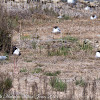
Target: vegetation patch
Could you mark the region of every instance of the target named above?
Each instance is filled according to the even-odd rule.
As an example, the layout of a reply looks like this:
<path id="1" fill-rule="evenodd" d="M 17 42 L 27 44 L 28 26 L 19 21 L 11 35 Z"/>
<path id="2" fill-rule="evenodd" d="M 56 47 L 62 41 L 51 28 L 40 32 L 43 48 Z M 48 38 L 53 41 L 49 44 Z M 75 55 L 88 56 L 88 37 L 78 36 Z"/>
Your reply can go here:
<path id="1" fill-rule="evenodd" d="M 69 54 L 67 53 L 71 53 L 69 52 L 71 48 L 69 47 L 61 46 L 63 47 L 60 47 L 56 49 L 49 51 L 48 56 L 63 56 L 61 55 L 65 56 Z"/>
<path id="2" fill-rule="evenodd" d="M 32 48 L 35 49 L 36 49 L 37 45 L 36 42 L 32 42 Z"/>
<path id="3" fill-rule="evenodd" d="M 66 91 L 67 87 L 67 84 L 58 78 L 54 77 L 53 76 L 50 80 L 50 84 L 52 87 L 53 88 L 58 91 Z"/>
<path id="4" fill-rule="evenodd" d="M 32 71 L 33 75 L 35 73 L 39 73 L 43 71 L 41 68 L 35 68 L 33 72 Z"/>
<path id="5" fill-rule="evenodd" d="M 59 14 L 56 13 L 53 9 L 54 8 L 48 9 L 50 8 L 46 8 L 45 7 L 44 12 L 46 15 L 54 16 L 58 16 Z"/>
<path id="6" fill-rule="evenodd" d="M 63 19 L 68 20 L 72 19 L 71 18 L 71 17 L 67 15 L 63 15 Z"/>
<path id="7" fill-rule="evenodd" d="M 27 70 L 28 69 L 24 68 L 19 71 L 21 72 L 27 72 Z"/>
<path id="8" fill-rule="evenodd" d="M 29 35 L 26 35 L 22 36 L 23 41 L 25 39 L 31 39 L 31 36 Z"/>
<path id="9" fill-rule="evenodd" d="M 61 39 L 66 40 L 69 42 L 72 42 L 73 43 L 78 41 L 78 38 L 70 36 L 66 36 L 68 37 L 64 37 Z"/>
<path id="10" fill-rule="evenodd" d="M 75 84 L 80 86 L 83 87 L 86 85 L 86 82 L 82 79 L 78 80 L 76 80 Z"/>
<path id="11" fill-rule="evenodd" d="M 47 76 L 56 76 L 60 74 L 62 72 L 58 71 L 54 71 L 56 72 L 45 72 L 44 74 Z"/>
<path id="12" fill-rule="evenodd" d="M 12 87 L 12 80 L 9 75 L 8 77 L 8 74 L 6 74 L 0 73 L 0 94 L 3 98 L 6 92 L 7 93 Z"/>
<path id="13" fill-rule="evenodd" d="M 86 50 L 84 51 L 92 50 L 94 48 L 90 45 L 92 44 L 86 43 L 85 45 L 84 41 L 82 45 L 81 43 L 79 46 L 81 50 Z"/>

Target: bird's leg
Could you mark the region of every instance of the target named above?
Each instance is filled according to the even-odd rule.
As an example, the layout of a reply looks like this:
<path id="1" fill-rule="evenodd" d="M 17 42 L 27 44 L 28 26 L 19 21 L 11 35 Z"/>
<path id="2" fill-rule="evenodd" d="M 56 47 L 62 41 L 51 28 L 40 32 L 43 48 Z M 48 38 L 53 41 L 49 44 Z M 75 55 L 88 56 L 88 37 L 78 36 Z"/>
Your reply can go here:
<path id="1" fill-rule="evenodd" d="M 16 59 L 16 67 L 18 73 L 19 71 L 19 69 L 17 65 L 18 60 L 18 56 Z"/>
<path id="2" fill-rule="evenodd" d="M 15 62 L 15 57 L 14 60 L 14 73 L 15 71 L 15 65 L 16 67 Z"/>

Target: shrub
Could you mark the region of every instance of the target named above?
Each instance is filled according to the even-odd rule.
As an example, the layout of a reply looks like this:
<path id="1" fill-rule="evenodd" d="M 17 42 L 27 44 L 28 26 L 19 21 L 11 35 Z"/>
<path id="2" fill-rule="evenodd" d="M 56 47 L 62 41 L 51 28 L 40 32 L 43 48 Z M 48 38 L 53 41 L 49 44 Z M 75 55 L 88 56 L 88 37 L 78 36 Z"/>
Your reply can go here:
<path id="1" fill-rule="evenodd" d="M 1 49 L 4 53 L 5 52 L 9 53 L 11 48 L 11 42 L 12 36 L 12 32 L 11 32 L 14 27 L 15 27 L 15 23 L 13 23 L 13 21 L 8 15 L 6 11 L 4 11 L 2 6 L 1 5 L 0 3 L 0 14 L 1 12 L 0 17 L 0 51 Z M 14 22 L 15 22 L 15 21 L 14 20 Z"/>
<path id="2" fill-rule="evenodd" d="M 50 80 L 50 84 L 55 90 L 60 91 L 65 91 L 67 88 L 67 84 L 65 83 L 61 80 L 55 77 L 52 77 Z"/>

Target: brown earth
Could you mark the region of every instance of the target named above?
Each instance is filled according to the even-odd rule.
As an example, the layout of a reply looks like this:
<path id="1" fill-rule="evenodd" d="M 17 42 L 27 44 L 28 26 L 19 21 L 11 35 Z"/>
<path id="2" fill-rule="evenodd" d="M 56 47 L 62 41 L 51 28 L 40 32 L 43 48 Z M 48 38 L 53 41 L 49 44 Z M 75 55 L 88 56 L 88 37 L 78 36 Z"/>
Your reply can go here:
<path id="1" fill-rule="evenodd" d="M 58 70 L 62 72 L 61 73 L 58 77 L 63 80 L 67 80 L 67 84 L 71 84 L 69 83 L 76 79 L 74 78 L 79 78 L 80 80 L 81 76 L 85 81 L 93 81 L 94 79 L 98 80 L 100 77 L 100 72 L 99 74 L 100 68 L 100 62 L 99 64 L 100 59 L 96 59 L 95 56 L 95 51 L 99 48 L 95 48 L 96 43 L 94 42 L 97 41 L 99 46 L 100 38 L 99 40 L 100 37 L 98 36 L 100 32 L 100 21 L 99 19 L 95 20 L 83 19 L 61 20 L 54 18 L 48 18 L 46 19 L 35 19 L 21 20 L 21 25 L 20 34 L 17 34 L 19 33 L 15 31 L 13 38 L 14 42 L 20 47 L 22 47 L 21 50 L 22 55 L 18 58 L 18 63 L 19 70 L 25 68 L 27 69 L 27 72 L 21 72 L 18 74 L 16 73 L 13 78 L 14 79 L 12 91 L 14 91 L 24 93 L 28 93 L 32 92 L 32 90 L 31 86 L 36 82 L 38 85 L 39 92 L 42 90 L 43 86 L 43 80 L 45 76 L 43 73 L 47 71 L 53 72 Z M 26 39 L 29 41 L 31 41 L 33 36 L 38 34 L 40 38 L 39 39 L 44 41 L 49 39 L 56 38 L 61 38 L 61 36 L 71 36 L 76 37 L 81 40 L 89 39 L 93 45 L 93 52 L 91 53 L 84 53 L 83 51 L 79 52 L 75 55 L 75 53 L 72 54 L 74 55 L 64 56 L 47 56 L 45 55 L 45 51 L 42 50 L 42 52 L 40 55 L 38 47 L 36 50 L 28 48 L 27 47 L 23 41 L 24 40 L 20 40 L 20 35 L 23 36 L 30 36 Z M 3 72 L 7 72 L 13 76 L 13 65 L 14 67 L 13 60 L 13 56 L 10 56 L 9 60 L 7 61 L 1 62 L 0 69 Z M 51 33 L 52 29 L 55 26 L 59 26 L 63 35 L 55 35 Z M 76 86 L 76 93 L 75 95 L 77 99 L 73 99 L 76 100 L 82 100 L 78 98 L 81 97 L 82 93 L 81 95 L 82 90 L 81 88 Z M 36 68 L 41 68 L 43 71 L 40 73 L 36 74 L 32 74 L 32 71 Z M 59 92 L 59 97 L 64 98 L 62 97 L 67 95 L 62 92 Z M 49 93 L 55 94 L 54 90 L 52 93 L 50 90 L 51 88 L 49 84 L 48 86 L 49 92 L 47 93 Z M 100 96 L 100 92 L 99 89 L 96 95 L 98 94 L 97 98 L 100 99 L 99 96 Z M 26 81 L 27 79 L 27 86 L 25 85 L 26 83 L 25 79 Z M 48 79 L 51 77 L 47 77 Z M 98 87 L 100 85 L 99 83 Z M 20 90 L 19 88 L 20 86 Z"/>

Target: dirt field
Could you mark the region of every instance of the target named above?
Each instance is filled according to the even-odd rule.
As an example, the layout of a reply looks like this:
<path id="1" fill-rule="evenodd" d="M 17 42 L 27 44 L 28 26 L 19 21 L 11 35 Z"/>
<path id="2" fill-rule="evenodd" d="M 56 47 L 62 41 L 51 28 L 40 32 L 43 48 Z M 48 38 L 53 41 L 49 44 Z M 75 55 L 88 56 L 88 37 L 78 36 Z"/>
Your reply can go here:
<path id="1" fill-rule="evenodd" d="M 72 89 L 70 83 L 75 82 L 75 79 L 82 79 L 87 82 L 90 82 L 90 86 L 93 83 L 91 83 L 94 79 L 98 81 L 99 81 L 100 77 L 100 72 L 99 74 L 100 68 L 100 62 L 99 64 L 100 59 L 96 59 L 95 56 L 95 52 L 100 49 L 100 48 L 96 46 L 99 45 L 100 41 L 100 35 L 99 37 L 100 31 L 100 21 L 99 19 L 95 20 L 83 19 L 60 20 L 61 19 L 51 18 L 45 16 L 44 19 L 46 20 L 41 19 L 37 19 L 21 20 L 20 29 L 19 33 L 16 31 L 14 31 L 13 41 L 20 47 L 22 55 L 18 58 L 18 60 L 19 74 L 15 73 L 14 75 L 13 72 L 13 65 L 14 67 L 13 60 L 14 56 L 10 56 L 8 61 L 1 62 L 0 69 L 3 72 L 7 72 L 11 75 L 13 76 L 13 87 L 10 91 L 15 91 L 18 93 L 22 92 L 20 93 L 32 94 L 32 84 L 33 86 L 36 81 L 38 89 L 38 93 L 45 93 L 43 89 L 43 81 L 46 76 L 46 81 L 48 85 L 48 92 L 46 93 L 50 94 L 55 95 L 56 93 L 54 90 L 52 93 L 49 83 L 50 76 L 48 76 L 44 75 L 44 73 L 49 71 L 50 72 L 60 71 L 61 73 L 57 76 L 64 81 L 66 81 L 69 93 L 67 93 L 67 97 L 69 97 L 68 94 L 71 94 L 70 89 Z M 39 43 L 41 43 L 41 41 L 46 41 L 52 39 L 56 39 L 67 36 L 71 36 L 79 39 L 80 42 L 86 40 L 87 38 L 93 47 L 93 51 L 84 52 L 84 50 L 82 50 L 78 52 L 73 52 L 72 50 L 72 53 L 66 56 L 50 56 L 46 55 L 46 50 L 42 49 L 40 54 L 40 48 L 33 49 L 31 48 L 30 44 L 33 39 L 33 36 L 39 35 Z M 74 95 L 73 100 L 84 100 L 82 99 L 83 93 L 83 88 L 78 87 L 80 86 L 75 86 L 75 84 L 74 83 L 75 90 L 76 91 Z M 94 100 L 100 100 L 100 84 L 96 84 L 96 90 L 95 96 L 97 98 L 93 99 Z M 51 33 L 54 26 L 58 26 L 61 30 L 61 34 L 55 35 Z M 92 99 L 91 88 L 87 87 L 87 99 L 83 99 L 85 100 L 93 100 L 89 97 L 91 97 Z M 64 98 L 66 97 L 66 93 L 60 92 L 57 93 L 59 97 L 60 98 Z M 43 69 L 42 70 L 42 71 L 38 73 L 31 73 L 37 68 Z M 21 71 L 23 72 L 19 71 L 22 70 L 24 69 L 27 71 Z M 53 97 L 51 100 L 55 100 Z M 20 36 L 25 38 L 20 38 Z M 66 100 L 68 99 L 64 99 L 62 100 Z M 73 99 L 69 99 L 67 100 L 71 100 Z"/>

